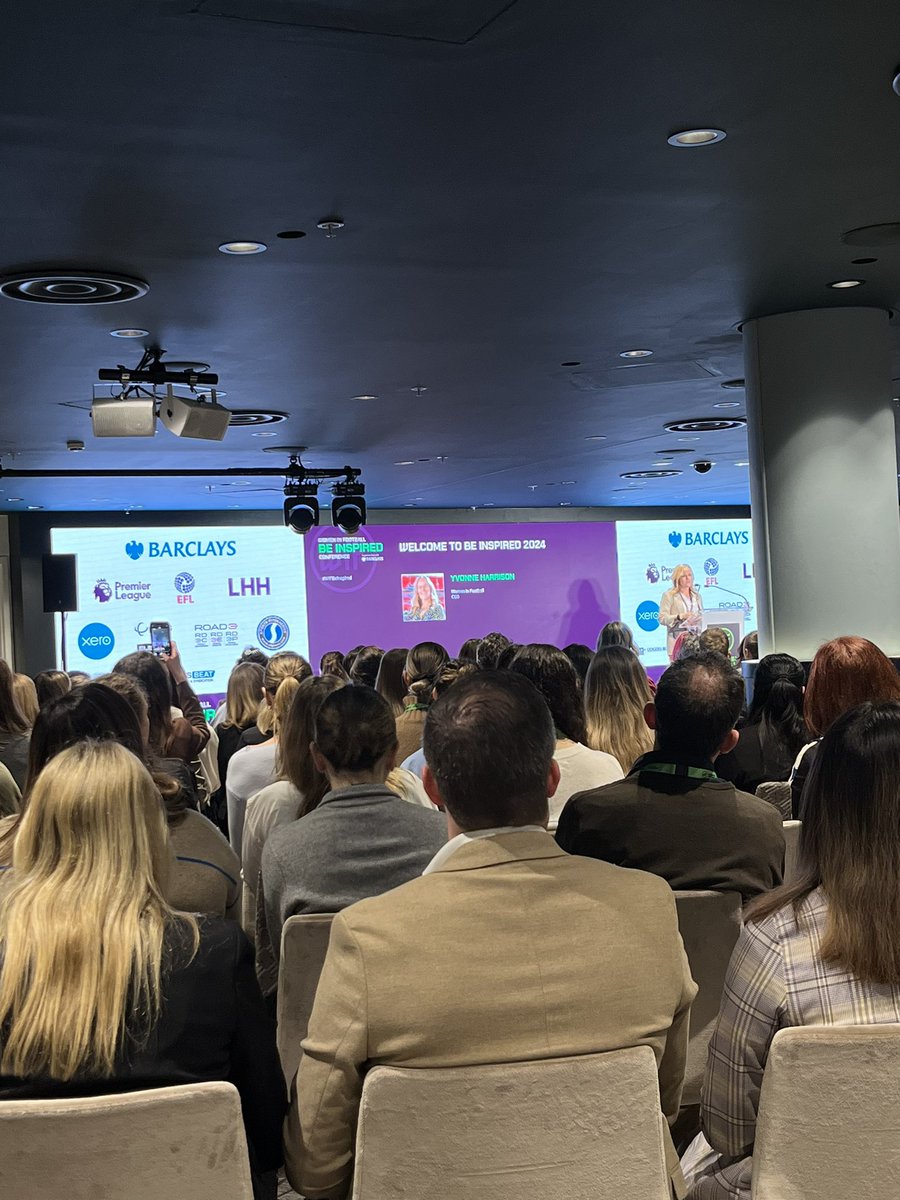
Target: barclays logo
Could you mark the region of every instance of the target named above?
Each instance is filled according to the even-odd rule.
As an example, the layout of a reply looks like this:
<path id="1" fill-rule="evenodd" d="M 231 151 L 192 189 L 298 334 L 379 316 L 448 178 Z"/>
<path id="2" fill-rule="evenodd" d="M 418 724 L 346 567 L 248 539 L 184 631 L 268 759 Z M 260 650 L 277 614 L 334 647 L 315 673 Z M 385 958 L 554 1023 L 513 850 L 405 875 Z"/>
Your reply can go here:
<path id="1" fill-rule="evenodd" d="M 671 546 L 677 549 L 680 545 L 682 541 L 682 535 L 676 531 L 672 531 L 668 536 L 668 540 Z"/>
<path id="2" fill-rule="evenodd" d="M 129 557 L 133 560 L 139 559 L 144 554 L 144 545 L 134 540 L 133 540 L 126 545 L 125 550 Z"/>

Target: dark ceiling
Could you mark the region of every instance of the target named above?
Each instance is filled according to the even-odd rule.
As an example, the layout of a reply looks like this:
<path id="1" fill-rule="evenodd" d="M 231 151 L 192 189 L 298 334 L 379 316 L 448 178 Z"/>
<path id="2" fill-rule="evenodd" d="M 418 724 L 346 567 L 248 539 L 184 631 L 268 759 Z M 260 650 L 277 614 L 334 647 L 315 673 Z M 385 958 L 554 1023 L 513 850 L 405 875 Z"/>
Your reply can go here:
<path id="1" fill-rule="evenodd" d="M 126 305 L 52 307 L 0 299 L 0 452 L 5 469 L 78 469 L 281 465 L 264 447 L 307 445 L 309 466 L 357 465 L 374 507 L 747 503 L 746 437 L 741 430 L 684 442 L 662 430 L 667 419 L 743 414 L 743 393 L 720 386 L 743 373 L 739 321 L 757 314 L 835 304 L 896 305 L 900 296 L 900 247 L 843 246 L 843 230 L 900 218 L 900 101 L 890 86 L 900 55 L 900 11 L 895 0 L 786 0 L 613 3 L 479 0 L 53 0 L 4 5 L 0 273 L 46 267 L 112 269 L 147 280 L 150 293 Z M 272 408 L 290 415 L 267 439 L 233 428 L 221 444 L 177 440 L 161 429 L 154 440 L 92 440 L 88 408 L 98 368 L 137 362 L 143 345 L 108 336 L 121 326 L 143 326 L 172 359 L 205 361 L 219 374 L 229 408 Z M 278 507 L 281 481 L 0 480 L 0 508 L 20 511 L 27 503 L 69 509 Z M 727 130 L 724 143 L 692 150 L 669 147 L 667 135 L 698 124 Z M 684 475 L 634 484 L 619 474 L 650 467 L 667 450 Z M 241 259 L 217 252 L 230 239 L 261 239 L 269 252 Z M 316 223 L 336 213 L 346 225 L 329 240 Z M 633 347 L 653 349 L 652 358 L 629 364 L 618 354 Z M 853 292 L 831 292 L 829 280 L 864 278 Z M 718 465 L 702 478 L 688 464 L 706 456 Z M 84 439 L 85 453 L 67 453 L 66 439 Z M 305 230 L 303 239 L 278 239 L 284 230 Z"/>

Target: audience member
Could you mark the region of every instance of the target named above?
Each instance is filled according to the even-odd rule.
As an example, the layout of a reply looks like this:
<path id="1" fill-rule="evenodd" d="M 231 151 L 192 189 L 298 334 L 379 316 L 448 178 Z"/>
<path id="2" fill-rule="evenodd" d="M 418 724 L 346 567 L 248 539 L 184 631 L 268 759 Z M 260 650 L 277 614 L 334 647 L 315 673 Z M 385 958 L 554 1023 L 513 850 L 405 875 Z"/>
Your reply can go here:
<path id="1" fill-rule="evenodd" d="M 228 679 L 225 711 L 217 727 L 218 740 L 217 763 L 220 786 L 212 802 L 219 815 L 217 820 L 227 835 L 227 814 L 226 793 L 228 769 L 231 759 L 237 751 L 243 734 L 256 725 L 256 720 L 263 694 L 264 669 L 259 664 L 251 662 L 239 662 L 232 670 Z"/>
<path id="2" fill-rule="evenodd" d="M 804 785 L 815 761 L 816 743 L 843 713 L 861 703 L 900 700 L 900 677 L 891 662 L 875 644 L 865 638 L 844 636 L 833 639 L 820 647 L 812 661 L 804 702 L 804 715 L 807 729 L 814 740 L 801 750 L 791 775 L 792 815 L 796 820 L 805 817 Z"/>
<path id="3" fill-rule="evenodd" d="M 856 706 L 833 721 L 821 742 L 807 784 L 807 802 L 800 836 L 798 880 L 754 901 L 745 914 L 745 923 L 729 967 L 719 1018 L 712 1038 L 703 1095 L 703 1129 L 716 1154 L 702 1157 L 702 1142 L 688 1152 L 697 1181 L 691 1195 L 699 1200 L 750 1200 L 751 1163 L 762 1080 L 772 1036 L 784 1026 L 900 1024 L 900 821 L 900 703 L 894 701 Z"/>
<path id="4" fill-rule="evenodd" d="M 448 659 L 441 669 L 435 681 L 432 691 L 432 700 L 435 700 L 460 679 L 472 674 L 478 669 L 473 662 L 464 662 L 458 659 Z M 401 763 L 402 768 L 412 773 L 421 781 L 424 772 L 425 760 L 424 751 L 420 748 Z"/>
<path id="5" fill-rule="evenodd" d="M 497 659 L 496 669 L 501 670 L 505 670 L 509 668 L 514 658 L 522 648 L 521 644 L 512 642 L 502 650 Z"/>
<path id="6" fill-rule="evenodd" d="M 274 733 L 275 719 L 274 707 L 276 694 L 281 683 L 285 678 L 295 678 L 299 682 L 312 675 L 312 668 L 305 658 L 291 651 L 282 651 L 272 656 L 264 669 L 263 684 L 263 697 L 257 714 L 256 725 L 248 728 L 240 737 L 239 748 L 263 744 L 271 739 Z"/>
<path id="7" fill-rule="evenodd" d="M 152 760 L 153 770 L 162 772 L 177 781 L 184 793 L 179 801 L 180 809 L 197 807 L 197 798 L 195 778 L 190 766 L 182 759 L 159 755 L 149 747 L 149 704 L 147 694 L 139 680 L 134 676 L 113 672 L 96 678 L 94 682 L 104 684 L 126 700 L 134 713 L 139 725 L 144 751 L 141 757 L 146 766 Z M 104 736 L 99 731 L 87 730 L 83 736 L 98 737 Z"/>
<path id="8" fill-rule="evenodd" d="M 509 638 L 498 632 L 491 632 L 479 641 L 476 651 L 476 664 L 479 669 L 497 669 L 500 657 L 503 652 L 511 643 Z"/>
<path id="9" fill-rule="evenodd" d="M 477 660 L 477 650 L 480 643 L 481 639 L 477 638 L 469 638 L 462 644 L 457 658 L 462 663 L 466 663 L 475 665 Z"/>
<path id="10" fill-rule="evenodd" d="M 72 683 L 70 677 L 65 671 L 53 669 L 39 672 L 34 678 L 34 682 L 39 708 L 43 708 L 48 703 L 71 691 Z"/>
<path id="11" fill-rule="evenodd" d="M 310 1197 L 346 1195 L 352 1176 L 356 1121 L 365 1071 L 373 1063 L 425 1068 L 517 1061 L 649 1045 L 657 1056 L 662 1111 L 671 1122 L 678 1112 L 687 1044 L 689 1007 L 695 992 L 679 935 L 671 889 L 653 876 L 564 855 L 547 834 L 548 802 L 558 782 L 553 721 L 539 692 L 518 673 L 484 671 L 456 683 L 434 704 L 426 724 L 427 787 L 433 801 L 446 808 L 450 840 L 429 864 L 423 877 L 344 910 L 335 919 L 285 1128 L 286 1172 L 295 1189 Z M 666 1133 L 667 1159 L 680 1195 L 681 1178 L 676 1154 Z M 344 691 L 326 702 L 333 705 L 348 695 Z M 317 813 L 292 827 L 301 830 Z"/>
<path id="12" fill-rule="evenodd" d="M 619 621 L 613 621 L 607 623 L 601 630 L 598 636 L 596 650 L 604 649 L 611 646 L 622 647 L 636 654 L 640 653 L 635 643 L 632 630 L 627 624 Z"/>
<path id="13" fill-rule="evenodd" d="M 754 661 L 759 659 L 758 640 L 758 631 L 751 631 L 744 636 L 739 645 L 738 650 L 737 657 L 739 661 Z"/>
<path id="14" fill-rule="evenodd" d="M 68 676 L 72 687 L 78 686 L 82 684 L 90 681 L 91 677 L 87 672 L 78 670 L 68 671 Z"/>
<path id="15" fill-rule="evenodd" d="M 587 645 L 579 643 L 571 643 L 563 648 L 563 652 L 570 661 L 575 669 L 580 682 L 583 686 L 593 653 Z"/>
<path id="16" fill-rule="evenodd" d="M 319 674 L 323 676 L 330 675 L 335 677 L 345 683 L 349 681 L 349 677 L 343 665 L 344 656 L 338 651 L 328 651 L 321 656 L 319 667 Z"/>
<path id="17" fill-rule="evenodd" d="M 0 831 L 3 827 L 3 819 L 13 816 L 19 812 L 22 798 L 20 789 L 8 768 L 0 761 Z"/>
<path id="18" fill-rule="evenodd" d="M 168 860 L 165 825 L 155 784 L 137 758 L 123 747 L 109 741 L 74 745 L 48 762 L 31 792 L 15 842 L 11 883 L 0 908 L 0 1099 L 56 1098 L 214 1080 L 231 1081 L 240 1093 L 253 1170 L 258 1178 L 281 1163 L 280 1130 L 286 1100 L 272 1024 L 266 1015 L 254 976 L 251 949 L 236 924 L 177 912 L 165 901 Z M 274 1176 L 266 1194 L 274 1197 Z"/>
<path id="19" fill-rule="evenodd" d="M 701 652 L 713 652 L 721 654 L 726 658 L 730 658 L 731 641 L 727 632 L 722 627 L 712 626 L 703 631 L 699 636 L 699 648 Z"/>
<path id="20" fill-rule="evenodd" d="M 575 668 L 563 652 L 549 644 L 534 644 L 522 648 L 515 658 L 510 669 L 528 679 L 539 691 L 547 704 L 554 722 L 556 737 L 554 756 L 560 772 L 559 784 L 549 802 L 549 827 L 555 829 L 561 811 L 566 802 L 574 793 L 623 779 L 623 771 L 611 753 L 588 748 L 582 697 Z"/>
<path id="21" fill-rule="evenodd" d="M 653 699 L 648 678 L 635 653 L 620 643 L 611 642 L 596 652 L 587 673 L 584 691 L 587 745 L 593 749 L 605 751 L 616 759 L 624 772 L 629 772 L 639 757 L 653 749 L 653 735 L 645 720 L 645 708 Z"/>
<path id="22" fill-rule="evenodd" d="M 384 653 L 380 663 L 374 689 L 386 699 L 396 718 L 404 712 L 405 700 L 408 690 L 404 680 L 404 673 L 408 651 L 404 648 L 393 648 Z"/>
<path id="23" fill-rule="evenodd" d="M 349 674 L 350 682 L 362 686 L 375 687 L 379 669 L 384 653 L 382 649 L 374 645 L 365 646 L 357 653 Z"/>
<path id="24" fill-rule="evenodd" d="M 398 745 L 397 762 L 402 762 L 421 747 L 425 717 L 432 698 L 433 687 L 448 658 L 446 650 L 435 642 L 426 641 L 417 644 L 408 652 L 404 669 L 403 679 L 407 692 L 404 702 L 404 711 L 395 719 Z"/>
<path id="25" fill-rule="evenodd" d="M 660 680 L 654 701 L 646 705 L 647 722 L 655 732 L 655 749 L 638 760 L 625 780 L 573 796 L 562 811 L 556 836 L 561 847 L 570 852 L 661 875 L 675 889 L 737 891 L 745 901 L 781 883 L 784 857 L 784 838 L 780 813 L 769 803 L 736 790 L 733 784 L 717 778 L 713 764 L 717 756 L 732 749 L 739 738 L 735 726 L 744 699 L 742 678 L 720 654 L 702 653 L 671 665 Z"/>
<path id="26" fill-rule="evenodd" d="M 316 766 L 328 779 L 329 789 L 314 810 L 299 820 L 271 831 L 262 852 L 262 881 L 268 936 L 275 954 L 279 954 L 282 928 L 288 917 L 303 913 L 334 913 L 362 898 L 379 894 L 418 876 L 447 837 L 441 814 L 405 803 L 384 785 L 396 757 L 397 739 L 394 719 L 385 700 L 371 689 L 349 685 L 326 697 L 316 716 L 312 755 Z"/>
<path id="27" fill-rule="evenodd" d="M 734 749 L 716 759 L 716 772 L 720 778 L 730 780 L 740 790 L 753 793 L 762 782 L 787 780 L 799 750 L 809 739 L 803 720 L 804 669 L 798 660 L 787 654 L 772 654 L 764 657 L 758 664 L 753 679 L 753 698 L 747 717 L 739 725 L 740 738 Z"/>
<path id="28" fill-rule="evenodd" d="M 32 727 L 40 709 L 36 687 L 30 676 L 22 673 L 15 673 L 13 677 L 13 689 L 16 701 L 29 727 Z"/>
<path id="29" fill-rule="evenodd" d="M 349 678 L 349 676 L 357 656 L 364 647 L 360 644 L 349 651 L 343 658 L 343 667 Z"/>
<path id="30" fill-rule="evenodd" d="M 20 790 L 24 789 L 27 769 L 30 726 L 17 702 L 13 686 L 13 674 L 9 666 L 4 660 L 0 659 L 0 763 L 7 767 Z"/>
<path id="31" fill-rule="evenodd" d="M 678 634 L 674 640 L 672 650 L 672 661 L 678 661 L 696 655 L 701 651 L 699 634 L 688 632 L 683 632 Z"/>
<path id="32" fill-rule="evenodd" d="M 189 763 L 195 760 L 209 740 L 210 734 L 202 708 L 189 683 L 179 655 L 177 646 L 173 641 L 170 655 L 156 656 L 148 652 L 140 651 L 124 656 L 114 667 L 112 672 L 134 675 L 141 683 L 148 697 L 150 725 L 150 746 L 158 755 L 180 758 Z M 172 717 L 172 683 L 174 683 L 177 702 L 183 716 Z"/>

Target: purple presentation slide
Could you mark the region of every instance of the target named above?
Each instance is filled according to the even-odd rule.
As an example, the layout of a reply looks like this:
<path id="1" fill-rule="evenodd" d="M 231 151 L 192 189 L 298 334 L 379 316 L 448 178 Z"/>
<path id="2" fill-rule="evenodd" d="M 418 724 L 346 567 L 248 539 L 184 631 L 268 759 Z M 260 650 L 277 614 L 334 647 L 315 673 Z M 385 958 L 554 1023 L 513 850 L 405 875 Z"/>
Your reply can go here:
<path id="1" fill-rule="evenodd" d="M 313 529 L 305 538 L 310 659 L 315 669 L 324 651 L 346 651 L 356 644 L 376 644 L 383 648 L 408 647 L 425 640 L 437 641 L 455 655 L 464 641 L 497 630 L 519 643 L 546 642 L 560 646 L 579 641 L 593 647 L 601 626 L 619 617 L 616 535 L 613 522 L 550 522 L 505 524 L 370 526 L 351 536 L 326 526 Z"/>

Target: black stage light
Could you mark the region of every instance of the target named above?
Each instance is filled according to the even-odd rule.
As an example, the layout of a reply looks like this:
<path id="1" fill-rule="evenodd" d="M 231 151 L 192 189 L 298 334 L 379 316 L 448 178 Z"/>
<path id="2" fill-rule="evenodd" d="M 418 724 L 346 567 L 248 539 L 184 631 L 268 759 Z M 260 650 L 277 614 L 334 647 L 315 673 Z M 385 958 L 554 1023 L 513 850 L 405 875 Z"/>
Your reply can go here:
<path id="1" fill-rule="evenodd" d="M 365 486 L 358 482 L 344 482 L 333 486 L 332 516 L 333 524 L 344 532 L 352 534 L 358 532 L 359 528 L 365 523 L 366 517 Z"/>
<path id="2" fill-rule="evenodd" d="M 314 526 L 318 524 L 320 515 L 316 483 L 288 483 L 284 490 L 285 497 L 284 506 L 284 524 L 298 534 L 305 534 Z"/>

